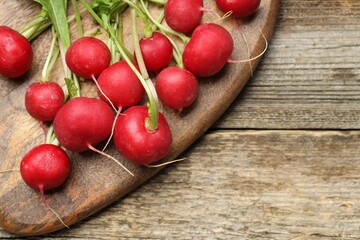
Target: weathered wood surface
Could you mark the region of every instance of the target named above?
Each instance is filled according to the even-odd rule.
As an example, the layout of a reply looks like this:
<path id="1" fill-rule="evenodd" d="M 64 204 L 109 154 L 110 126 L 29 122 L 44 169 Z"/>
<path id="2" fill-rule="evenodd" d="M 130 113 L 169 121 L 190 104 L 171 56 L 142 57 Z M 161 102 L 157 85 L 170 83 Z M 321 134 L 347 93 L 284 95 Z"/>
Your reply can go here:
<path id="1" fill-rule="evenodd" d="M 359 129 L 360 63 L 360 2 L 356 0 L 309 1 L 287 0 L 282 2 L 278 24 L 269 49 L 248 85 L 220 120 L 182 156 L 188 157 L 186 161 L 169 166 L 143 186 L 95 215 L 65 230 L 47 235 L 48 239 L 88 238 L 105 239 L 340 239 L 360 239 L 360 133 Z M 0 229 L 0 238 L 17 238 Z"/>

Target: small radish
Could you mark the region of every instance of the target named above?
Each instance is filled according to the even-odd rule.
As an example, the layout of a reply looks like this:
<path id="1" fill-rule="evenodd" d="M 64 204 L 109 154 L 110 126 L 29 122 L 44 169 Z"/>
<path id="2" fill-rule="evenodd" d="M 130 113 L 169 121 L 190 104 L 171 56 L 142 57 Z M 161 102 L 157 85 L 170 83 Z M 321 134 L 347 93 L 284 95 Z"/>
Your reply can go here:
<path id="1" fill-rule="evenodd" d="M 53 123 L 55 135 L 61 145 L 67 149 L 74 152 L 81 152 L 91 150 L 113 160 L 122 167 L 130 174 L 134 175 L 117 160 L 113 157 L 93 147 L 109 137 L 112 131 L 112 127 L 114 120 L 114 115 L 111 107 L 100 99 L 84 97 L 77 97 L 70 100 L 60 109 L 56 115 Z"/>
<path id="2" fill-rule="evenodd" d="M 216 0 L 216 3 L 220 10 L 226 13 L 231 11 L 231 15 L 235 17 L 247 17 L 253 14 L 258 8 L 260 4 L 261 0 Z"/>
<path id="3" fill-rule="evenodd" d="M 25 96 L 25 104 L 27 112 L 33 117 L 38 120 L 43 122 L 48 121 L 52 121 L 59 109 L 63 106 L 65 98 L 64 93 L 60 85 L 54 82 L 37 82 L 30 85 L 27 90 Z"/>
<path id="4" fill-rule="evenodd" d="M 98 84 L 102 92 L 100 92 L 98 87 L 98 94 L 101 99 L 106 102 L 109 103 L 103 94 L 105 94 L 115 107 L 119 108 L 119 109 L 132 106 L 136 104 L 142 100 L 144 96 L 145 91 L 141 83 L 136 75 L 125 61 L 120 61 L 115 63 L 103 71 L 98 78 Z"/>
<path id="5" fill-rule="evenodd" d="M 67 66 L 69 67 L 71 71 L 77 75 L 86 79 L 90 79 L 96 77 L 104 70 L 110 65 L 111 58 L 111 54 L 109 49 L 105 43 L 98 39 L 94 37 L 82 37 L 73 42 L 68 49 L 65 57 Z"/>
<path id="6" fill-rule="evenodd" d="M 159 32 L 154 32 L 152 36 L 147 38 L 142 38 L 140 41 L 140 46 L 143 59 L 145 63 L 146 69 L 149 71 L 158 71 L 169 65 L 170 62 L 173 56 L 173 51 L 172 44 L 166 36 Z"/>
<path id="7" fill-rule="evenodd" d="M 46 207 L 52 211 L 65 227 L 68 227 L 63 221 L 60 217 L 51 207 L 47 205 L 44 193 L 44 191 L 54 189 L 58 187 L 64 183 L 68 177 L 70 173 L 70 161 L 68 156 L 66 152 L 61 148 L 55 145 L 51 144 L 42 144 L 35 147 L 28 152 L 23 158 L 20 164 L 20 171 L 22 178 L 27 185 L 32 188 L 39 191 L 42 199 Z"/>
<path id="8" fill-rule="evenodd" d="M 105 139 L 110 135 L 114 118 L 113 110 L 105 103 L 101 100 L 96 98 L 78 97 L 70 100 L 59 110 L 54 119 L 54 132 L 61 145 L 67 149 L 74 152 L 82 152 L 90 149 Z"/>
<path id="9" fill-rule="evenodd" d="M 180 111 L 184 108 L 192 104 L 197 97 L 198 89 L 198 82 L 195 76 L 189 71 L 185 69 L 178 67 L 167 67 L 161 71 L 158 75 L 156 79 L 156 89 L 159 98 L 165 105 L 169 107 Z"/>
<path id="10" fill-rule="evenodd" d="M 231 34 L 223 27 L 217 24 L 211 23 L 203 24 L 197 27 L 194 31 L 189 42 L 185 47 L 183 54 L 183 60 L 185 68 L 194 74 L 201 77 L 208 77 L 213 75 L 219 72 L 224 66 L 228 62 L 234 48 L 233 40 Z"/>
<path id="11" fill-rule="evenodd" d="M 165 6 L 165 20 L 169 27 L 178 32 L 185 33 L 189 33 L 193 31 L 200 23 L 202 18 L 204 9 L 203 8 L 203 0 L 168 0 Z"/>
<path id="12" fill-rule="evenodd" d="M 55 145 L 51 144 L 42 144 L 35 147 L 28 152 L 23 158 L 20 165 L 20 172 L 23 179 L 27 185 L 36 190 L 40 191 L 44 200 L 44 191 L 53 189 L 58 187 L 63 184 L 69 175 L 70 171 L 70 162 L 67 153 L 61 148 Z"/>
<path id="13" fill-rule="evenodd" d="M 30 68 L 32 63 L 33 57 L 33 53 L 31 45 L 27 39 L 22 35 L 18 32 L 9 27 L 5 26 L 0 26 L 0 74 L 5 76 L 9 78 L 16 78 L 21 76 L 25 74 Z"/>
<path id="14" fill-rule="evenodd" d="M 117 149 L 125 158 L 131 162 L 142 165 L 147 165 L 157 161 L 164 157 L 169 151 L 172 141 L 172 136 L 170 128 L 163 114 L 159 113 L 158 118 L 158 128 L 155 130 L 149 130 L 146 125 L 146 121 L 149 116 L 148 113 L 148 108 L 144 106 L 134 106 L 124 111 L 124 112 L 117 120 L 115 127 L 114 138 L 114 142 Z"/>

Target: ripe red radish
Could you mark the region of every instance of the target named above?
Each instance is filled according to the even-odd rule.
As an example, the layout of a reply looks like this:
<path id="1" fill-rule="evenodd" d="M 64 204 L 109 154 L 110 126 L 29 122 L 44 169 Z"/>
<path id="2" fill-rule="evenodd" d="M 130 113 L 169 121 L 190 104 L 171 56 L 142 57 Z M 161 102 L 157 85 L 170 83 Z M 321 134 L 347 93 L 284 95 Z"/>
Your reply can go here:
<path id="1" fill-rule="evenodd" d="M 226 13 L 232 11 L 231 15 L 235 17 L 247 17 L 253 14 L 258 8 L 260 4 L 261 0 L 216 0 L 216 3 L 220 10 Z"/>
<path id="2" fill-rule="evenodd" d="M 173 56 L 173 49 L 170 41 L 166 36 L 159 32 L 154 32 L 151 37 L 145 38 L 140 39 L 140 45 L 141 51 L 146 68 L 149 71 L 158 71 L 169 65 L 170 62 Z"/>
<path id="3" fill-rule="evenodd" d="M 63 221 L 57 213 L 49 206 L 48 206 L 45 198 L 44 191 L 54 189 L 58 187 L 64 183 L 68 177 L 70 173 L 70 161 L 68 156 L 66 152 L 61 148 L 55 145 L 51 144 L 42 144 L 35 147 L 28 152 L 23 158 L 20 164 L 20 171 L 22 178 L 27 185 L 32 188 L 39 191 L 41 195 L 43 202 L 48 209 L 51 210 L 65 227 L 68 227 Z"/>
<path id="4" fill-rule="evenodd" d="M 142 165 L 147 165 L 157 161 L 164 157 L 169 151 L 172 141 L 172 136 L 170 128 L 163 114 L 159 113 L 158 124 L 158 128 L 152 131 L 148 130 L 146 124 L 146 120 L 148 117 L 148 108 L 144 106 L 133 106 L 125 111 L 117 120 L 115 127 L 114 140 L 115 145 L 118 150 L 125 158 L 131 162 Z"/>
<path id="5" fill-rule="evenodd" d="M 70 100 L 59 110 L 55 117 L 53 124 L 54 128 L 54 132 L 60 144 L 67 149 L 74 152 L 82 152 L 87 150 L 91 150 L 113 160 L 122 167 L 130 174 L 133 175 L 130 171 L 123 166 L 117 159 L 93 147 L 109 137 L 112 131 L 112 127 L 114 120 L 114 115 L 110 106 L 101 100 L 96 98 L 78 97 Z"/>
<path id="6" fill-rule="evenodd" d="M 193 31 L 200 23 L 203 15 L 203 0 L 168 0 L 164 8 L 165 20 L 169 27 L 176 31 L 183 33 L 189 33 Z"/>
<path id="7" fill-rule="evenodd" d="M 100 75 L 97 80 L 99 86 L 102 91 L 102 93 L 98 90 L 99 98 L 108 103 L 108 100 L 104 97 L 103 92 L 113 104 L 113 105 L 121 109 L 122 108 L 133 106 L 142 100 L 144 96 L 145 91 L 139 79 L 126 62 L 122 60 L 112 65 L 103 71 Z"/>
<path id="8" fill-rule="evenodd" d="M 28 152 L 23 158 L 20 165 L 20 172 L 23 179 L 26 184 L 32 188 L 36 190 L 40 191 L 43 200 L 46 206 L 44 194 L 44 190 L 50 190 L 58 187 L 63 184 L 68 177 L 70 173 L 70 162 L 67 153 L 61 148 L 55 145 L 51 144 L 42 144 L 35 147 Z"/>
<path id="9" fill-rule="evenodd" d="M 104 70 L 110 65 L 111 58 L 111 54 L 109 49 L 105 43 L 98 39 L 94 37 L 82 37 L 73 42 L 68 49 L 65 57 L 67 66 L 69 67 L 71 71 L 77 75 L 86 79 L 90 79 L 96 77 Z"/>
<path id="10" fill-rule="evenodd" d="M 194 31 L 189 42 L 185 47 L 183 54 L 183 60 L 185 68 L 194 74 L 201 77 L 208 77 L 213 75 L 219 72 L 224 66 L 228 62 L 234 48 L 233 40 L 231 34 L 223 27 L 217 24 L 211 23 L 203 24 L 197 27 Z"/>
<path id="11" fill-rule="evenodd" d="M 110 135 L 114 118 L 113 110 L 105 103 L 101 100 L 96 98 L 78 97 L 70 100 L 59 110 L 54 119 L 54 132 L 61 145 L 67 149 L 74 152 L 82 152 L 90 149 L 90 147 L 94 146 L 104 140 Z"/>
<path id="12" fill-rule="evenodd" d="M 31 45 L 27 39 L 22 35 L 18 32 L 9 27 L 5 26 L 0 26 L 0 74 L 5 76 L 9 78 L 16 78 L 21 76 L 30 69 L 32 63 L 33 57 L 33 53 Z"/>
<path id="13" fill-rule="evenodd" d="M 167 67 L 161 71 L 158 75 L 156 79 L 156 89 L 159 98 L 165 105 L 169 107 L 180 111 L 184 108 L 192 104 L 197 97 L 198 89 L 198 82 L 196 78 L 192 73 L 185 69 L 178 67 Z"/>
<path id="14" fill-rule="evenodd" d="M 62 106 L 64 103 L 65 98 L 64 93 L 60 85 L 54 82 L 37 82 L 30 85 L 27 90 L 25 96 L 25 103 L 26 109 L 29 114 L 36 119 L 40 121 L 52 121 L 54 118 L 57 112 Z"/>

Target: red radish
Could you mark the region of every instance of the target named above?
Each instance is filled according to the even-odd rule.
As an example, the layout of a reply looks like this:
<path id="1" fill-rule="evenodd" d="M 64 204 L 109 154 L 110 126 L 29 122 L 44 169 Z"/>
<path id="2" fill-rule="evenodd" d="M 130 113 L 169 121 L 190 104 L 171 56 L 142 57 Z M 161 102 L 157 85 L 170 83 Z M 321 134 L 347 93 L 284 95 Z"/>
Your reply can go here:
<path id="1" fill-rule="evenodd" d="M 140 45 L 141 51 L 145 64 L 147 71 L 156 71 L 160 70 L 169 65 L 170 62 L 173 56 L 173 49 L 170 41 L 166 36 L 159 32 L 154 32 L 152 36 L 148 38 L 142 38 L 140 41 Z"/>
<path id="2" fill-rule="evenodd" d="M 156 90 L 158 94 L 159 99 L 167 106 L 171 108 L 176 109 L 180 111 L 184 108 L 192 104 L 197 97 L 198 89 L 198 82 L 196 78 L 192 73 L 185 69 L 177 67 L 167 67 L 161 71 L 158 75 L 156 79 Z"/>
<path id="3" fill-rule="evenodd" d="M 226 13 L 231 11 L 232 13 L 231 15 L 235 17 L 247 17 L 253 14 L 258 8 L 260 4 L 261 0 L 216 0 L 216 3 L 220 10 Z"/>
<path id="4" fill-rule="evenodd" d="M 27 90 L 25 96 L 25 103 L 26 109 L 29 114 L 36 119 L 40 121 L 52 121 L 54 118 L 57 112 L 62 106 L 64 103 L 65 98 L 64 93 L 60 85 L 54 82 L 38 82 L 30 85 Z"/>
<path id="5" fill-rule="evenodd" d="M 172 141 L 172 136 L 170 128 L 163 114 L 159 113 L 158 117 L 158 128 L 153 131 L 148 130 L 145 123 L 148 116 L 148 108 L 144 106 L 133 106 L 125 111 L 117 120 L 115 127 L 114 140 L 115 145 L 118 150 L 125 158 L 131 162 L 142 165 L 147 165 L 157 161 L 164 157 L 169 151 Z"/>
<path id="6" fill-rule="evenodd" d="M 169 27 L 176 31 L 183 33 L 189 33 L 193 31 L 200 23 L 203 15 L 203 0 L 168 0 L 164 8 L 165 12 L 165 20 Z"/>
<path id="7" fill-rule="evenodd" d="M 18 32 L 9 27 L 5 26 L 0 26 L 0 74 L 10 78 L 16 78 L 21 76 L 30 69 L 32 63 L 33 57 L 33 53 L 31 45 L 27 39 L 22 35 Z"/>
<path id="8" fill-rule="evenodd" d="M 61 145 L 67 149 L 74 152 L 82 152 L 90 149 L 105 139 L 110 135 L 112 128 L 112 124 L 114 120 L 114 115 L 112 109 L 105 103 L 101 100 L 96 98 L 78 97 L 70 100 L 59 110 L 54 119 L 54 132 Z"/>
<path id="9" fill-rule="evenodd" d="M 98 39 L 94 37 L 82 37 L 73 42 L 68 49 L 65 56 L 66 62 L 71 71 L 77 75 L 86 79 L 90 79 L 96 77 L 104 70 L 110 65 L 111 58 L 111 54 L 109 49 L 105 43 Z"/>
<path id="10" fill-rule="evenodd" d="M 201 77 L 208 77 L 213 75 L 219 72 L 224 66 L 228 62 L 233 50 L 234 46 L 233 40 L 231 34 L 223 27 L 217 24 L 211 23 L 203 24 L 197 27 L 194 31 L 189 42 L 185 47 L 183 54 L 183 60 L 185 68 L 194 74 Z"/>
<path id="11" fill-rule="evenodd" d="M 20 172 L 23 179 L 27 185 L 36 190 L 40 191 L 43 200 L 46 206 L 44 194 L 44 190 L 50 190 L 58 187 L 63 184 L 68 177 L 70 173 L 70 162 L 67 153 L 61 148 L 55 145 L 51 144 L 42 144 L 35 147 L 28 152 L 23 158 L 20 165 Z"/>
<path id="12" fill-rule="evenodd" d="M 115 63 L 103 71 L 98 78 L 98 84 L 103 93 L 101 93 L 98 88 L 98 94 L 100 98 L 104 101 L 108 103 L 108 100 L 104 97 L 103 92 L 114 105 L 120 109 L 126 107 L 132 106 L 136 104 L 143 99 L 145 91 L 140 81 L 136 75 L 125 61 L 120 61 Z"/>

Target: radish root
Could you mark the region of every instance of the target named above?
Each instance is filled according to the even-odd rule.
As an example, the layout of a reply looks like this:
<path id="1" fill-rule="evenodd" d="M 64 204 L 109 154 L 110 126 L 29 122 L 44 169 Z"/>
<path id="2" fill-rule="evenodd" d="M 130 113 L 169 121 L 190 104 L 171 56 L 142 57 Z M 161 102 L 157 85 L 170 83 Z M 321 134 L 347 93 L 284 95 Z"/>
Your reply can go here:
<path id="1" fill-rule="evenodd" d="M 249 45 L 247 39 L 241 30 L 240 31 L 241 35 L 245 43 L 247 50 L 248 58 L 250 58 L 251 57 Z M 248 62 L 249 64 L 251 75 L 253 78 L 253 69 L 251 61 Z"/>
<path id="2" fill-rule="evenodd" d="M 254 57 L 249 59 L 241 60 L 233 60 L 229 59 L 228 62 L 229 63 L 244 63 L 249 62 L 255 60 L 259 58 L 267 51 L 268 47 L 268 42 L 266 38 L 262 32 L 261 34 L 265 42 L 265 46 L 263 51 L 261 53 Z"/>
<path id="3" fill-rule="evenodd" d="M 109 144 L 113 136 L 116 123 L 117 120 L 120 115 L 122 109 L 120 106 L 119 108 L 116 112 L 116 117 L 115 115 L 114 121 L 112 127 L 111 133 L 103 149 L 102 148 L 103 153 Z"/>
<path id="4" fill-rule="evenodd" d="M 92 77 L 92 79 L 95 83 L 97 87 L 101 93 L 110 104 L 112 108 L 113 108 L 116 113 L 117 111 L 117 109 L 116 108 L 111 101 L 107 96 L 102 90 L 98 83 L 98 82 L 94 75 L 90 76 Z"/>
<path id="5" fill-rule="evenodd" d="M 39 188 L 42 200 L 45 205 L 56 217 L 65 227 L 69 229 L 69 226 L 66 224 L 65 223 L 61 218 L 59 214 L 52 208 L 47 204 L 45 197 L 43 185 L 39 185 Z"/>
<path id="6" fill-rule="evenodd" d="M 232 12 L 233 11 L 228 11 L 230 12 L 227 12 L 222 16 L 217 15 L 220 17 L 212 22 L 215 23 L 219 21 L 223 21 L 231 16 Z"/>
<path id="7" fill-rule="evenodd" d="M 179 158 L 181 159 L 177 159 L 170 161 L 158 164 L 154 164 L 144 165 L 147 167 L 152 168 L 156 168 L 165 166 L 173 163 L 183 161 L 187 159 L 185 158 Z"/>
<path id="8" fill-rule="evenodd" d="M 91 150 L 104 156 L 114 161 L 118 164 L 126 171 L 131 175 L 134 176 L 134 174 L 126 168 L 123 164 L 113 157 L 108 154 L 107 154 L 104 152 L 97 149 L 90 144 L 87 144 L 87 147 Z"/>

